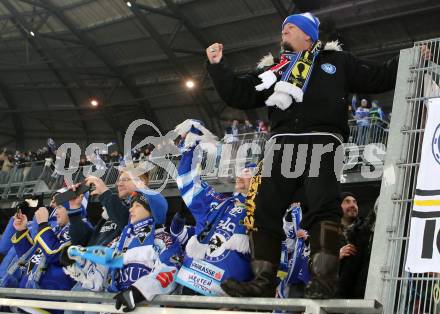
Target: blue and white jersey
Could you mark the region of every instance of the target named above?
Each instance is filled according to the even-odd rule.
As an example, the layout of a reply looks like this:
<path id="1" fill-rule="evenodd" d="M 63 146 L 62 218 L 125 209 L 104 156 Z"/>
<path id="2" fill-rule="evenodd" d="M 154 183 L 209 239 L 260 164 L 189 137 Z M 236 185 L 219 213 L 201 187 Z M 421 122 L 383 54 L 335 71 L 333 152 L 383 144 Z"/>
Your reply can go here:
<path id="1" fill-rule="evenodd" d="M 24 271 L 18 287 L 23 288 L 37 288 L 57 290 L 70 290 L 75 282 L 69 277 L 65 275 L 59 262 L 60 254 L 63 248 L 70 245 L 69 224 L 62 227 L 52 227 L 48 224 L 40 225 L 39 231 L 33 239 L 29 229 L 22 232 L 18 232 L 13 236 L 11 240 L 13 244 L 19 260 L 25 257 Z"/>
<path id="2" fill-rule="evenodd" d="M 24 267 L 22 266 L 27 260 L 32 252 L 30 250 L 27 255 L 18 257 L 15 249 L 11 240 L 15 233 L 15 230 L 13 226 L 14 217 L 11 217 L 0 241 L 0 253 L 4 254 L 5 256 L 0 265 L 0 287 L 13 287 L 17 288 L 24 272 Z M 37 222 L 34 219 L 28 222 L 27 227 L 31 239 L 33 239 L 37 234 L 39 230 Z M 49 224 L 54 227 L 56 227 L 56 219 L 54 215 L 55 210 L 53 210 L 49 218 Z"/>
<path id="3" fill-rule="evenodd" d="M 234 279 L 240 281 L 248 281 L 252 279 L 252 273 L 250 265 L 250 252 L 249 239 L 243 221 L 246 215 L 245 195 L 237 193 L 231 196 L 218 193 L 202 179 L 199 174 L 201 155 L 194 155 L 195 147 L 184 150 L 178 169 L 177 184 L 184 202 L 190 210 L 196 221 L 195 234 L 188 240 L 183 265 L 178 274 L 177 279 L 178 283 L 204 295 L 225 295 L 220 286 L 221 282 L 228 279 Z"/>
<path id="4" fill-rule="evenodd" d="M 368 108 L 360 107 L 356 109 L 356 111 L 355 116 L 357 125 L 360 126 L 368 126 L 369 124 L 368 115 L 369 117 L 369 110 Z"/>
<path id="5" fill-rule="evenodd" d="M 116 292 L 125 290 L 133 285 L 142 293 L 147 300 L 151 300 L 156 294 L 168 294 L 174 291 L 176 286 L 175 277 L 180 266 L 181 262 L 181 252 L 179 243 L 174 241 L 170 234 L 166 232 L 163 228 L 155 229 L 154 218 L 148 218 L 133 224 L 127 225 L 122 232 L 121 235 L 114 248 L 110 248 L 102 246 L 80 247 L 76 248 L 75 256 L 103 267 L 99 269 L 101 274 L 96 273 L 98 281 L 111 292 Z M 105 274 L 106 280 L 102 280 L 102 274 Z M 93 279 L 91 275 L 89 279 Z"/>
<path id="6" fill-rule="evenodd" d="M 115 292 L 125 290 L 140 278 L 149 274 L 154 266 L 156 259 L 158 259 L 158 253 L 155 248 L 155 234 L 156 232 L 153 218 L 148 218 L 133 224 L 129 224 L 124 228 L 114 250 L 122 255 L 123 259 L 123 266 L 119 269 L 112 270 L 111 275 L 111 284 L 108 291 Z"/>

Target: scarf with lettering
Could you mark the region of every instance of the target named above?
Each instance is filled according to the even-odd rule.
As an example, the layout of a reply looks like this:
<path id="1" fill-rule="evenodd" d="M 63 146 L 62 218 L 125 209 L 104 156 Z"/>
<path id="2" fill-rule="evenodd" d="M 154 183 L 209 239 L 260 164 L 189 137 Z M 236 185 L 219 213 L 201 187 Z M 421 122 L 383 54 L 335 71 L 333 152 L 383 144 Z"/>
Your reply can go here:
<path id="1" fill-rule="evenodd" d="M 320 50 L 321 42 L 317 41 L 312 47 L 311 50 L 295 53 L 296 52 L 284 51 L 281 55 L 280 62 L 258 76 L 262 81 L 262 83 L 254 87 L 258 91 L 262 91 L 269 88 L 275 83 L 274 92 L 266 101 L 266 106 L 275 106 L 283 110 L 289 109 L 293 99 L 296 102 L 302 102 L 313 68 L 315 59 Z"/>

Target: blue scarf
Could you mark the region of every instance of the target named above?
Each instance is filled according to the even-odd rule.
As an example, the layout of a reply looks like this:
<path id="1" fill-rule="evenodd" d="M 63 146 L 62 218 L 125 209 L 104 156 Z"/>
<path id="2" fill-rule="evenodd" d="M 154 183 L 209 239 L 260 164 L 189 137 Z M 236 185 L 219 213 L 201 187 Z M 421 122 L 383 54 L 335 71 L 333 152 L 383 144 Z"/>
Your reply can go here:
<path id="1" fill-rule="evenodd" d="M 309 257 L 307 253 L 307 248 L 304 239 L 296 237 L 296 232 L 300 230 L 300 223 L 302 218 L 301 207 L 295 203 L 287 212 L 284 220 L 284 224 L 283 228 L 286 235 L 286 239 L 282 244 L 282 256 L 283 258 L 280 264 L 280 268 L 284 268 L 287 273 L 286 277 L 283 278 L 277 288 L 277 297 L 282 298 L 288 298 L 289 289 L 290 285 L 302 283 L 306 284 L 310 279 L 310 275 L 308 267 Z M 292 221 L 290 222 L 286 220 L 286 216 L 291 215 Z"/>
<path id="2" fill-rule="evenodd" d="M 155 221 L 153 217 L 151 217 L 144 220 L 138 222 L 134 224 L 129 224 L 124 228 L 122 232 L 116 248 L 115 253 L 121 256 L 127 251 L 132 248 L 143 246 L 154 246 L 155 234 Z M 115 292 L 119 291 L 117 286 L 118 282 L 118 276 L 121 276 L 121 272 L 123 269 L 124 265 L 119 269 L 112 269 L 110 275 L 110 282 L 108 290 L 111 292 Z"/>

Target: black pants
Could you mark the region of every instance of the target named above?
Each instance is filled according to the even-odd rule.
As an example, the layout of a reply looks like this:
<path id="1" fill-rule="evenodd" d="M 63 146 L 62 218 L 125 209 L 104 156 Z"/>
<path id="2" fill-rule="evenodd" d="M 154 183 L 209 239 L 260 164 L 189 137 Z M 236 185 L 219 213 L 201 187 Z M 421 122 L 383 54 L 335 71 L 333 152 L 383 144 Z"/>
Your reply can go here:
<path id="1" fill-rule="evenodd" d="M 301 227 L 306 230 L 310 230 L 313 225 L 321 221 L 327 220 L 339 222 L 342 214 L 340 204 L 340 185 L 338 180 L 341 172 L 343 153 L 340 140 L 330 135 L 301 135 L 299 136 L 280 136 L 267 143 L 268 145 L 281 144 L 281 149 L 274 151 L 272 164 L 270 160 L 270 155 L 266 149 L 261 182 L 255 200 L 255 223 L 256 231 L 253 232 L 252 237 L 254 248 L 254 258 L 278 264 L 280 256 L 280 243 L 285 236 L 282 227 L 282 219 L 286 210 L 293 201 L 300 201 L 306 209 L 302 220 Z M 299 199 L 295 196 L 299 190 L 303 191 L 303 197 Z M 288 171 L 295 177 L 286 177 Z M 324 153 L 326 148 L 331 151 Z M 304 171 L 295 171 L 304 168 Z"/>

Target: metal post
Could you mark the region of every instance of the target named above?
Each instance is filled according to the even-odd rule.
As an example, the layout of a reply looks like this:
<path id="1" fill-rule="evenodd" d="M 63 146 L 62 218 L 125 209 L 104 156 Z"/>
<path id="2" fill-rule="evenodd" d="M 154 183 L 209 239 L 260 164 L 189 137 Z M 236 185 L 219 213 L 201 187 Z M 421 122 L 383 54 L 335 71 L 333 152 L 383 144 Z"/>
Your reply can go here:
<path id="1" fill-rule="evenodd" d="M 407 118 L 409 106 L 406 100 L 406 96 L 409 89 L 409 85 L 408 78 L 410 74 L 409 70 L 410 64 L 410 55 L 411 49 L 401 50 L 400 57 L 398 75 L 397 79 L 393 104 L 393 112 L 389 134 L 390 140 L 388 144 L 381 189 L 379 199 L 377 216 L 369 269 L 365 298 L 377 300 L 385 306 L 395 300 L 387 300 L 385 291 L 389 286 L 389 282 L 384 281 L 384 275 L 389 271 L 390 253 L 390 243 L 388 239 L 394 227 L 394 210 L 399 207 L 392 200 L 396 192 L 400 191 L 402 183 L 401 170 L 395 166 L 402 158 L 402 154 L 408 145 L 407 141 L 401 131 Z"/>

